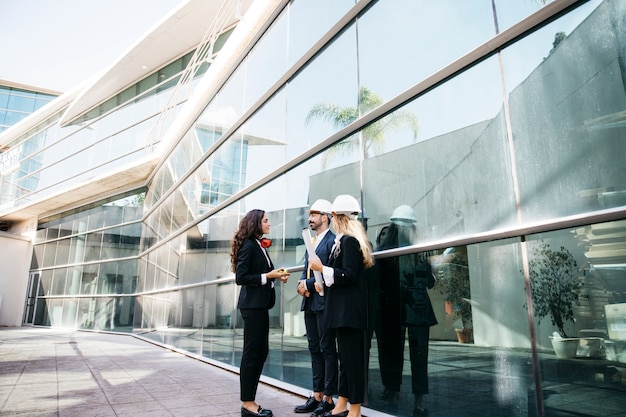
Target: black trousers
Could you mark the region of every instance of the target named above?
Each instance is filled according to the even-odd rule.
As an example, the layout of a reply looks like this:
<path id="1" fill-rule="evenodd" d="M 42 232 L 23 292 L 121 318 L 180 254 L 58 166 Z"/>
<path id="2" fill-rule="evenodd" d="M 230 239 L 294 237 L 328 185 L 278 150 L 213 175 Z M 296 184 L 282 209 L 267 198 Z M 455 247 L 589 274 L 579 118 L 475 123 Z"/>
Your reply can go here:
<path id="1" fill-rule="evenodd" d="M 259 380 L 266 360 L 269 352 L 269 311 L 266 309 L 240 309 L 243 320 L 244 338 L 243 349 L 240 367 L 240 401 L 254 401 L 256 396 Z"/>
<path id="2" fill-rule="evenodd" d="M 404 361 L 404 351 L 407 332 L 408 334 L 408 339 L 411 368 L 412 394 L 429 394 L 428 373 L 429 333 L 430 327 L 426 326 L 400 326 L 396 328 L 391 327 L 382 332 L 387 336 L 379 339 L 379 355 L 382 383 L 390 391 L 399 392 L 402 381 L 402 377 Z"/>
<path id="3" fill-rule="evenodd" d="M 304 316 L 307 335 L 308 347 L 311 357 L 313 384 L 313 392 L 323 392 L 325 395 L 332 396 L 337 394 L 338 376 L 338 358 L 336 344 L 336 334 L 335 329 L 326 329 L 324 325 L 324 312 L 305 310 Z"/>
<path id="4" fill-rule="evenodd" d="M 411 367 L 412 391 L 413 394 L 429 394 L 428 377 L 429 331 L 430 327 L 427 326 L 407 326 Z M 402 331 L 402 345 L 404 345 L 404 339 L 405 333 Z"/>
<path id="5" fill-rule="evenodd" d="M 351 404 L 362 404 L 365 400 L 366 363 L 365 352 L 365 330 L 346 327 L 336 328 L 339 363 L 339 376 L 338 395 L 347 398 Z"/>
<path id="6" fill-rule="evenodd" d="M 387 391 L 395 392 L 399 392 L 402 381 L 404 342 L 403 331 L 405 330 L 400 324 L 399 320 L 395 321 L 391 321 L 383 322 L 376 332 L 378 344 L 378 350 L 380 370 L 382 383 Z"/>

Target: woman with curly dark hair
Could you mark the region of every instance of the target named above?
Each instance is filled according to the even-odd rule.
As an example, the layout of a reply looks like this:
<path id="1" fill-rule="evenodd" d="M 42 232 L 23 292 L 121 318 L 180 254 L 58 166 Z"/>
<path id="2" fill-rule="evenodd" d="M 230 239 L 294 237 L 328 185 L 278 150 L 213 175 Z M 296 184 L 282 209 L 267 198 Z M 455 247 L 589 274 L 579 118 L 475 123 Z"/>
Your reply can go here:
<path id="1" fill-rule="evenodd" d="M 271 243 L 269 239 L 262 237 L 270 232 L 271 223 L 263 210 L 255 209 L 248 212 L 241 220 L 231 243 L 231 271 L 235 273 L 236 284 L 241 286 L 237 307 L 240 311 L 243 319 L 244 338 L 243 349 L 240 367 L 240 400 L 242 401 L 241 412 L 242 417 L 271 417 L 273 413 L 257 404 L 255 400 L 258 384 L 264 364 L 269 352 L 269 310 L 275 305 L 275 280 L 279 279 L 283 283 L 287 282 L 289 273 L 281 269 L 275 269 L 266 249 Z"/>

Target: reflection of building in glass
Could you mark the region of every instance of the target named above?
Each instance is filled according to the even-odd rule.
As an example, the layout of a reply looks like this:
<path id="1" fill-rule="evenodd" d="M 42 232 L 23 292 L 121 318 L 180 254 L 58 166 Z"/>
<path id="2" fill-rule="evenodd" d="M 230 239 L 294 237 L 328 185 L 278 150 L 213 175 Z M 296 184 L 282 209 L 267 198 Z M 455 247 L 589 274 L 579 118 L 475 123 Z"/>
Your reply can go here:
<path id="1" fill-rule="evenodd" d="M 425 407 L 468 411 L 466 402 L 440 394 L 481 385 L 478 412 L 497 415 L 537 415 L 543 399 L 553 408 L 576 403 L 569 383 L 583 384 L 591 391 L 610 388 L 623 399 L 624 387 L 613 368 L 624 363 L 623 306 L 626 301 L 623 221 L 625 180 L 623 28 L 626 6 L 618 0 L 582 2 L 494 2 L 501 24 L 496 35 L 491 7 L 484 11 L 457 1 L 453 10 L 436 1 L 425 15 L 421 2 L 402 2 L 402 14 L 393 2 L 271 2 L 257 1 L 225 2 L 222 9 L 214 2 L 193 0 L 186 2 L 90 85 L 62 96 L 0 134 L 0 223 L 0 253 L 13 259 L 0 276 L 1 325 L 31 324 L 134 333 L 237 368 L 241 350 L 241 319 L 234 305 L 237 292 L 229 266 L 230 240 L 241 216 L 252 207 L 266 210 L 272 224 L 270 253 L 275 264 L 293 269 L 292 280 L 277 290 L 280 301 L 271 312 L 272 345 L 266 377 L 301 387 L 309 386 L 308 366 L 298 356 L 309 357 L 302 340 L 302 314 L 295 286 L 305 254 L 301 236 L 311 202 L 345 193 L 360 198 L 372 243 L 398 205 L 408 205 L 416 214 L 417 243 L 377 254 L 380 259 L 429 252 L 435 257 L 453 246 L 463 253 L 463 262 L 441 266 L 440 275 L 452 282 L 453 267 L 461 266 L 464 287 L 455 292 L 467 300 L 474 343 L 457 350 L 454 330 L 463 320 L 445 317 L 455 308 L 435 287 L 428 293 L 439 323 L 430 330 L 429 377 L 431 392 Z M 522 272 L 528 263 L 527 243 L 541 240 L 567 248 L 580 266 L 582 288 L 576 322 L 568 323 L 568 334 L 601 339 L 608 351 L 589 361 L 556 362 L 548 339 L 554 330 L 547 321 L 538 324 L 525 308 L 528 292 Z M 411 415 L 410 380 L 403 380 L 396 404 L 375 401 L 382 386 L 377 370 L 377 333 L 373 329 L 370 362 L 371 408 L 395 415 Z M 381 142 L 381 148 L 367 155 L 356 148 L 325 165 L 333 145 L 347 139 L 359 146 L 364 128 Z M 333 106 L 335 119 L 306 124 L 307 114 L 321 102 Z M 386 129 L 401 114 L 416 115 L 419 125 L 417 140 L 406 126 Z M 361 105 L 360 90 L 377 94 L 375 106 Z M 370 307 L 371 318 L 387 307 L 373 296 Z M 371 279 L 372 295 L 376 295 L 376 278 Z M 458 378 L 450 385 L 450 371 Z"/>

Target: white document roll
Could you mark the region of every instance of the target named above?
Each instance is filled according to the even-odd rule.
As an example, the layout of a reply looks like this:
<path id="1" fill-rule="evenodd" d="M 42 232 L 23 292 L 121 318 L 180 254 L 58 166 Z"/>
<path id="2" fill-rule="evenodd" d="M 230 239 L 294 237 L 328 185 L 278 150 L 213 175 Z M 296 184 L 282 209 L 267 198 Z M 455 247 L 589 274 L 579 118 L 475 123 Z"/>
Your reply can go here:
<path id="1" fill-rule="evenodd" d="M 317 257 L 312 242 L 310 232 L 308 228 L 304 228 L 302 232 L 303 240 L 304 241 L 309 258 L 313 257 Z M 319 294 L 323 297 L 324 293 L 323 291 L 324 285 L 321 272 L 317 271 L 313 271 L 316 283 L 323 289 Z"/>

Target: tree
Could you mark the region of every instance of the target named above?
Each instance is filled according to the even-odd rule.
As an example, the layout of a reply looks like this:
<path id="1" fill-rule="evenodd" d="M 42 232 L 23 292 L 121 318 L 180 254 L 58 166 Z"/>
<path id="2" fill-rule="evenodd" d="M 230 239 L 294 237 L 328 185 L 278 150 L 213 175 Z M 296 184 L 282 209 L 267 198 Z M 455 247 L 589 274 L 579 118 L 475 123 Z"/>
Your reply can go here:
<path id="1" fill-rule="evenodd" d="M 528 264 L 530 274 L 531 294 L 535 315 L 539 321 L 548 315 L 562 338 L 567 337 L 564 327 L 566 322 L 574 320 L 573 304 L 578 301 L 578 293 L 582 285 L 579 279 L 579 274 L 576 261 L 570 252 L 563 246 L 557 251 L 551 249 L 549 244 L 541 241 L 533 248 Z"/>
<path id="2" fill-rule="evenodd" d="M 566 36 L 565 32 L 560 31 L 555 34 L 555 37 L 553 42 L 553 46 L 549 53 L 551 54 L 559 45 L 561 43 L 567 38 L 567 34 Z"/>
<path id="3" fill-rule="evenodd" d="M 359 106 L 340 107 L 329 103 L 315 105 L 307 114 L 305 124 L 307 125 L 314 119 L 321 119 L 327 122 L 331 122 L 335 128 L 342 128 L 357 120 L 359 116 L 370 111 L 384 103 L 383 99 L 366 87 L 361 87 L 359 94 Z M 415 115 L 406 111 L 398 110 L 365 127 L 362 131 L 363 144 L 362 148 L 363 156 L 366 160 L 372 154 L 378 154 L 384 150 L 384 133 L 390 129 L 395 129 L 407 126 L 411 129 L 413 142 L 417 140 L 418 130 L 418 122 Z M 324 157 L 323 162 L 324 168 L 327 164 L 329 159 L 335 155 L 352 153 L 355 149 L 360 149 L 359 137 L 357 133 L 332 146 Z"/>
<path id="4" fill-rule="evenodd" d="M 434 265 L 434 269 L 437 275 L 437 285 L 436 287 L 445 298 L 445 300 L 451 304 L 455 312 L 460 315 L 463 329 L 472 329 L 472 314 L 470 281 L 468 264 L 467 247 L 465 246 L 447 248 L 437 259 Z"/>

